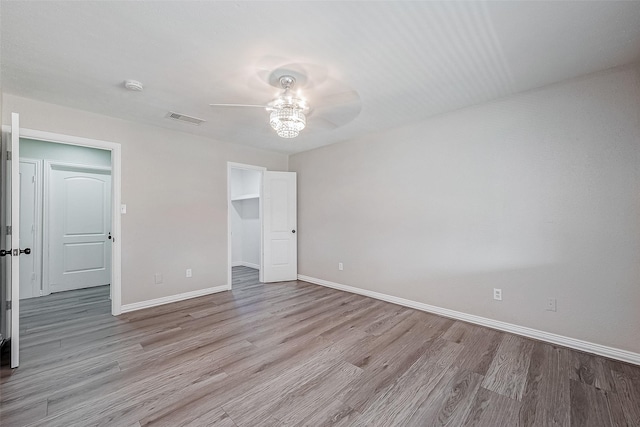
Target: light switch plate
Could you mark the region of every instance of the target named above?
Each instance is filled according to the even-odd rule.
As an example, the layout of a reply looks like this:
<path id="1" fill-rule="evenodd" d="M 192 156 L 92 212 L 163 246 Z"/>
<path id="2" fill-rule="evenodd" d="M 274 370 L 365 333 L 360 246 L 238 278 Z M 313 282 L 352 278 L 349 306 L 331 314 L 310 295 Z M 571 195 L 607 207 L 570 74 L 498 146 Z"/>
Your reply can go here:
<path id="1" fill-rule="evenodd" d="M 121 214 L 126 214 L 127 210 L 126 204 L 121 204 Z"/>

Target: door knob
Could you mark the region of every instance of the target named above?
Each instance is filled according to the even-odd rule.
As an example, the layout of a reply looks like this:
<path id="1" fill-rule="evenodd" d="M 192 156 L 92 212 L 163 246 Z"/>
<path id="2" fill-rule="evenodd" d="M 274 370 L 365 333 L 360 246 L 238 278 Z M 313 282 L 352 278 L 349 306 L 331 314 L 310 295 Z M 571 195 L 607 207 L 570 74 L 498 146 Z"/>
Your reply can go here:
<path id="1" fill-rule="evenodd" d="M 108 239 L 110 239 L 111 241 L 112 237 L 110 231 L 108 234 Z"/>
<path id="2" fill-rule="evenodd" d="M 0 250 L 0 257 L 9 256 L 15 255 L 16 256 L 23 253 L 27 255 L 31 253 L 31 248 L 27 248 L 23 250 L 19 250 L 19 254 L 17 249 L 15 250 L 10 249 L 6 250 Z"/>
<path id="3" fill-rule="evenodd" d="M 291 231 L 293 232 L 291 233 L 294 233 L 295 235 L 296 231 L 295 229 Z"/>

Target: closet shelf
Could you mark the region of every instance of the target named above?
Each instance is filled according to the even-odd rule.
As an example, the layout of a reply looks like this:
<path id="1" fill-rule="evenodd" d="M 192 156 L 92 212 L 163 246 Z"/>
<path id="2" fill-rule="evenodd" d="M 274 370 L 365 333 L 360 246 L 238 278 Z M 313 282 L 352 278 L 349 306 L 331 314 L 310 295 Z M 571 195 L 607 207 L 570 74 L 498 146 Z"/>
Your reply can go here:
<path id="1" fill-rule="evenodd" d="M 234 197 L 230 200 L 235 201 L 246 200 L 259 198 L 259 194 L 255 193 L 257 194 L 246 194 Z"/>

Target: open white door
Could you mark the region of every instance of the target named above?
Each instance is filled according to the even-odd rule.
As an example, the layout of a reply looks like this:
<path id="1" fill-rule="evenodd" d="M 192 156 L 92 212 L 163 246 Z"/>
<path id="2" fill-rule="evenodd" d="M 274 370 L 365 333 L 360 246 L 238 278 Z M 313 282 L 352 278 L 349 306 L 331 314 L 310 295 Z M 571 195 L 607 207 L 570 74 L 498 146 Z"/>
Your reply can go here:
<path id="1" fill-rule="evenodd" d="M 265 171 L 263 178 L 263 242 L 264 246 L 263 277 L 264 282 L 288 281 L 297 279 L 297 232 L 296 172 L 279 172 Z"/>
<path id="2" fill-rule="evenodd" d="M 9 194 L 7 198 L 10 212 L 8 223 L 11 227 L 10 243 L 10 247 L 4 255 L 11 255 L 10 270 L 10 278 L 11 324 L 10 328 L 11 332 L 11 368 L 16 368 L 19 364 L 19 274 L 20 270 L 19 257 L 21 251 L 19 246 L 20 242 L 19 237 L 20 200 L 19 151 L 19 115 L 16 113 L 12 113 L 10 143 L 11 158 L 9 167 L 10 171 L 10 176 L 8 180 L 8 192 Z"/>

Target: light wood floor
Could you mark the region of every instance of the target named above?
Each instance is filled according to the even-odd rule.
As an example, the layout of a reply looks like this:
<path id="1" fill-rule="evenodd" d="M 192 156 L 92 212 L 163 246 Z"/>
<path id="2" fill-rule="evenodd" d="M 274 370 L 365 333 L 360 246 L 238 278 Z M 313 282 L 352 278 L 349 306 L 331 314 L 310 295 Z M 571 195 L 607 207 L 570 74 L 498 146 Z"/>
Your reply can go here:
<path id="1" fill-rule="evenodd" d="M 24 304 L 21 367 L 13 371 L 3 366 L 0 381 L 2 426 L 147 426 L 330 426 L 547 426 L 640 426 L 640 368 L 362 297 L 301 282 L 260 285 L 255 269 L 235 268 L 231 291 L 113 317 L 109 313 L 108 289 L 96 288 L 43 297 Z"/>

